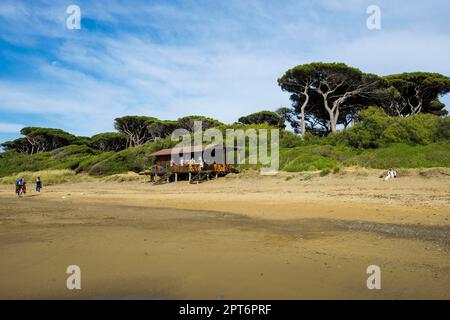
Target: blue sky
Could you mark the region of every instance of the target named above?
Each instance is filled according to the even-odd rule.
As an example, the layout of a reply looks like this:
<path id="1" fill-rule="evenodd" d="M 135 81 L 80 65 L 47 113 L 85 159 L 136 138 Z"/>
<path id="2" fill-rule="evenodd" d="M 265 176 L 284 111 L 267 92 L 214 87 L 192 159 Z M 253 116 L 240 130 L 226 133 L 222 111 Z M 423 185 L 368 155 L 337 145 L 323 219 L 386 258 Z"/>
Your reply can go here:
<path id="1" fill-rule="evenodd" d="M 410 71 L 431 71 L 450 76 L 450 2 L 446 0 L 419 1 L 333 0 L 301 1 L 213 0 L 157 1 L 35 1 L 1 0 L 0 6 L 0 142 L 18 137 L 22 126 L 40 126 L 61 128 L 76 134 L 89 136 L 99 132 L 113 131 L 113 118 L 129 114 L 147 115 L 165 119 L 175 119 L 183 115 L 198 114 L 210 116 L 225 122 L 234 122 L 239 116 L 263 109 L 274 110 L 282 105 L 290 105 L 288 95 L 279 89 L 275 80 L 294 65 L 317 61 L 343 62 L 365 71 L 382 75 Z M 81 30 L 67 30 L 66 25 L 66 7 L 76 3 L 81 9 Z M 366 9 L 373 3 L 381 8 L 382 30 L 368 30 Z M 450 107 L 450 99 L 448 95 L 441 100 Z"/>

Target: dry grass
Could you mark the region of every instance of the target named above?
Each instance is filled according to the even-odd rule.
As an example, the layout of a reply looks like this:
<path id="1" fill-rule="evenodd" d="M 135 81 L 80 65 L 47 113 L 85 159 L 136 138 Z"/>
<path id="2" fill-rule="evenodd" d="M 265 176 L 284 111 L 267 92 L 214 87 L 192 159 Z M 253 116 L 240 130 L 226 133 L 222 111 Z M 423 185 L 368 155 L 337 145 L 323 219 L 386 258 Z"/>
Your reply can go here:
<path id="1" fill-rule="evenodd" d="M 91 181 L 95 179 L 85 174 L 77 174 L 71 170 L 63 169 L 65 170 L 47 170 L 32 172 L 27 171 L 18 173 L 13 175 L 2 177 L 0 179 L 0 184 L 14 184 L 16 180 L 20 177 L 24 179 L 28 183 L 34 183 L 37 177 L 40 177 L 44 185 L 53 185 L 71 182 L 82 182 Z"/>
<path id="2" fill-rule="evenodd" d="M 84 174 L 76 174 L 75 171 L 65 169 L 63 170 L 45 170 L 33 172 L 27 171 L 3 177 L 0 178 L 0 184 L 14 184 L 19 177 L 23 178 L 28 183 L 34 183 L 37 177 L 40 177 L 45 185 L 54 185 L 66 183 L 73 183 L 94 181 L 111 182 L 118 182 L 116 183 L 139 181 L 144 179 L 136 173 L 132 172 L 129 172 L 125 174 L 118 174 L 101 177 L 95 177 Z"/>
<path id="3" fill-rule="evenodd" d="M 143 177 L 133 172 L 129 172 L 125 174 L 117 174 L 108 176 L 101 178 L 101 181 L 108 182 L 128 182 L 139 181 L 143 180 Z"/>

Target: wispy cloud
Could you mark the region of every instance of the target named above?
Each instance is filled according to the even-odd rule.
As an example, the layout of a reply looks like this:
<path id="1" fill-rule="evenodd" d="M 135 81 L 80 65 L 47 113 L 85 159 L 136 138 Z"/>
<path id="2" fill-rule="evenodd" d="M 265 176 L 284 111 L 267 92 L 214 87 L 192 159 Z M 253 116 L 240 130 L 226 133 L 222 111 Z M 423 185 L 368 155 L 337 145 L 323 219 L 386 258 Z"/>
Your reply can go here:
<path id="1" fill-rule="evenodd" d="M 21 130 L 21 129 L 25 126 L 21 124 L 11 123 L 0 122 L 0 133 L 16 133 Z"/>

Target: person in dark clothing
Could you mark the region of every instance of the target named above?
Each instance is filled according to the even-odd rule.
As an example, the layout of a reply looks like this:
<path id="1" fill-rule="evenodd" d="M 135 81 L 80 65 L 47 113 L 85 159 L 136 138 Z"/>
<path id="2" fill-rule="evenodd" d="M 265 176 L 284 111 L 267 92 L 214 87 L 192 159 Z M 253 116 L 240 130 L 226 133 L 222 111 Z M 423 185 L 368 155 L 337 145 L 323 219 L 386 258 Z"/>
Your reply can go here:
<path id="1" fill-rule="evenodd" d="M 42 187 L 42 181 L 40 177 L 37 177 L 36 182 L 36 191 L 39 192 L 41 191 Z"/>
<path id="2" fill-rule="evenodd" d="M 21 193 L 25 195 L 27 190 L 26 183 L 24 180 L 21 186 Z"/>

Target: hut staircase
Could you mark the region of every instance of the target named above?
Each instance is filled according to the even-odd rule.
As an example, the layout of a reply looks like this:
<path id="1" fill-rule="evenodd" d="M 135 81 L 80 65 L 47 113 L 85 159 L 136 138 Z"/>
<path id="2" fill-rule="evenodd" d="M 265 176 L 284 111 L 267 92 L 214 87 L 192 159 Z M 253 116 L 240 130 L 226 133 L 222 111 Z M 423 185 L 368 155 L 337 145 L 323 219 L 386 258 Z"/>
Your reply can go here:
<path id="1" fill-rule="evenodd" d="M 170 177 L 174 174 L 170 172 L 168 172 L 163 175 L 157 180 L 153 183 L 155 185 L 159 185 L 167 183 L 170 181 Z"/>
<path id="2" fill-rule="evenodd" d="M 215 175 L 210 171 L 203 171 L 199 172 L 192 177 L 190 181 L 191 184 L 197 184 L 201 183 L 205 181 L 208 181 L 215 178 Z"/>

